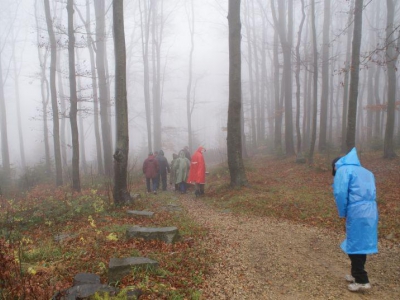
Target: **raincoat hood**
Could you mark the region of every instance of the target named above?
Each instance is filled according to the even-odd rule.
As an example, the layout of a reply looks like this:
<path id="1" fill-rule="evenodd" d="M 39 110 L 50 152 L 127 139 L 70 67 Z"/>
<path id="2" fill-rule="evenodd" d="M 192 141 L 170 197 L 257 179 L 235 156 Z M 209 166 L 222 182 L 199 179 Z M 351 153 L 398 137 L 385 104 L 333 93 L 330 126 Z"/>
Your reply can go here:
<path id="1" fill-rule="evenodd" d="M 161 150 L 157 153 L 159 153 L 159 155 L 164 156 L 164 154 L 163 150 Z"/>
<path id="2" fill-rule="evenodd" d="M 195 151 L 198 152 L 202 153 L 203 150 L 205 150 L 205 148 L 201 146 Z"/>
<path id="3" fill-rule="evenodd" d="M 341 166 L 346 165 L 350 165 L 361 166 L 357 153 L 356 148 L 352 148 L 352 149 L 349 153 L 338 160 L 335 165 L 336 165 L 336 169 L 339 169 Z"/>
<path id="4" fill-rule="evenodd" d="M 186 156 L 185 157 L 185 152 L 184 151 L 180 151 L 179 153 L 179 157 L 181 158 L 185 158 Z"/>

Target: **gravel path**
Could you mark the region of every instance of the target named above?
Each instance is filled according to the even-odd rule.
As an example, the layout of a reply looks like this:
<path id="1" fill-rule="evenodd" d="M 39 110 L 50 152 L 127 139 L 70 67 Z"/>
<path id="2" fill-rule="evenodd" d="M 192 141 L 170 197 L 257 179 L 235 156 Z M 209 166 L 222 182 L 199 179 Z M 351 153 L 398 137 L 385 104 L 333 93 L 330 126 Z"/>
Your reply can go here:
<path id="1" fill-rule="evenodd" d="M 381 245 L 379 255 L 368 256 L 366 268 L 369 273 L 372 289 L 363 293 L 353 293 L 348 291 L 343 276 L 349 273 L 349 258 L 338 248 L 343 236 L 324 230 L 269 218 L 237 216 L 227 212 L 214 210 L 199 199 L 194 199 L 192 195 L 188 195 L 178 200 L 194 220 L 209 230 L 209 234 L 206 240 L 207 246 L 215 252 L 218 259 L 205 283 L 203 291 L 204 299 L 340 299 L 400 299 L 400 248 L 391 244 Z"/>

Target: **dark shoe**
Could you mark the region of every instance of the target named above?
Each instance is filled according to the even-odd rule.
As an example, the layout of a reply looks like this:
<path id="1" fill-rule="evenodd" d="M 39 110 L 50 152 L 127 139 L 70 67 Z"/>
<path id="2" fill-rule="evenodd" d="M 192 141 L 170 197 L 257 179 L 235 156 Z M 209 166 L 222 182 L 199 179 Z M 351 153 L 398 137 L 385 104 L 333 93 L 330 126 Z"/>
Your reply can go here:
<path id="1" fill-rule="evenodd" d="M 197 189 L 195 192 L 195 196 L 197 197 L 201 194 L 200 193 Z"/>
<path id="2" fill-rule="evenodd" d="M 153 191 L 153 195 L 154 193 L 156 196 L 157 192 L 158 191 Z"/>

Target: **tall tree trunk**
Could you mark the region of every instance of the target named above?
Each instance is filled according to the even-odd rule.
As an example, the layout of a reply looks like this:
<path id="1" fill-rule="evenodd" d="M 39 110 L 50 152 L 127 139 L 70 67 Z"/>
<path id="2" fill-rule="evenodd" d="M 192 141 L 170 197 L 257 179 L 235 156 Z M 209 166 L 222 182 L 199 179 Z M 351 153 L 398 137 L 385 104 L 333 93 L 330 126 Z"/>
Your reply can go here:
<path id="1" fill-rule="evenodd" d="M 246 0 L 246 4 L 245 19 L 245 24 L 247 39 L 248 61 L 248 65 L 249 81 L 248 85 L 250 94 L 250 108 L 251 118 L 250 122 L 251 128 L 251 143 L 253 152 L 256 149 L 257 145 L 256 113 L 256 103 L 254 87 L 255 86 L 254 82 L 253 73 L 253 59 L 252 32 L 250 26 L 250 12 L 248 6 L 248 0 Z"/>
<path id="2" fill-rule="evenodd" d="M 359 76 L 360 54 L 361 43 L 362 29 L 362 20 L 363 0 L 356 0 L 355 3 L 354 22 L 352 50 L 351 76 L 350 80 L 349 103 L 348 116 L 346 137 L 346 141 L 347 153 L 355 146 L 357 103 L 358 94 Z"/>
<path id="3" fill-rule="evenodd" d="M 347 36 L 346 53 L 345 67 L 344 88 L 343 95 L 342 118 L 342 124 L 341 147 L 341 152 L 344 153 L 346 152 L 346 141 L 347 123 L 348 113 L 349 91 L 350 69 L 351 42 L 353 34 L 353 28 L 354 24 L 352 20 L 353 20 L 354 2 L 356 0 L 352 0 L 350 7 L 347 24 L 349 24 L 348 32 Z"/>
<path id="4" fill-rule="evenodd" d="M 233 187 L 247 185 L 247 180 L 242 157 L 241 134 L 241 33 L 240 10 L 240 0 L 229 0 L 228 16 L 229 36 L 229 96 L 228 119 L 227 147 L 228 153 L 228 163 L 230 174 L 230 185 Z"/>
<path id="5" fill-rule="evenodd" d="M 297 145 L 297 159 L 301 159 L 303 158 L 301 152 L 301 141 L 300 118 L 300 112 L 301 108 L 300 103 L 300 78 L 301 62 L 300 51 L 301 39 L 302 31 L 305 19 L 304 2 L 304 0 L 301 0 L 301 6 L 302 16 L 301 21 L 299 27 L 297 43 L 296 48 L 296 71 L 295 75 L 296 83 L 296 123 Z"/>
<path id="6" fill-rule="evenodd" d="M 152 7 L 148 8 L 147 1 L 144 1 L 144 8 L 142 12 L 141 5 L 141 0 L 139 0 L 140 11 L 141 21 L 141 34 L 142 50 L 142 54 L 144 70 L 144 95 L 146 115 L 147 132 L 148 148 L 148 152 L 151 152 L 153 150 L 152 141 L 152 132 L 151 111 L 150 100 L 149 77 L 149 60 L 148 56 L 150 23 L 152 10 Z M 144 21 L 143 18 L 143 13 L 144 15 Z"/>
<path id="7" fill-rule="evenodd" d="M 56 185 L 60 187 L 63 183 L 62 173 L 61 154 L 60 144 L 59 123 L 59 116 L 57 99 L 56 80 L 56 71 L 57 51 L 57 47 L 50 10 L 49 0 L 44 0 L 45 13 L 48 32 L 50 40 L 50 53 L 51 57 L 50 66 L 50 88 L 51 98 L 53 117 L 53 134 L 54 154 L 55 158 L 56 180 Z"/>
<path id="8" fill-rule="evenodd" d="M 16 41 L 16 37 L 14 37 L 14 31 L 12 31 L 13 36 L 12 47 L 13 59 L 12 57 L 13 62 L 14 76 L 15 98 L 16 103 L 17 121 L 18 131 L 19 145 L 21 162 L 21 166 L 24 171 L 26 167 L 25 149 L 24 144 L 24 140 L 22 126 L 21 114 L 20 101 L 19 82 L 20 68 L 18 71 L 16 56 L 16 51 L 15 47 Z"/>
<path id="9" fill-rule="evenodd" d="M 274 140 L 275 152 L 279 153 L 282 149 L 282 108 L 280 104 L 280 76 L 279 65 L 278 42 L 278 34 L 276 29 L 274 35 L 273 53 L 274 71 L 274 94 L 275 110 L 274 115 L 275 123 Z"/>
<path id="10" fill-rule="evenodd" d="M 78 132 L 80 132 L 79 137 L 79 150 L 80 148 L 79 154 L 82 170 L 84 174 L 87 174 L 87 168 L 85 140 L 85 133 L 83 119 L 82 98 L 82 93 L 81 74 L 78 74 L 77 83 L 77 92 L 78 116 L 77 114 L 79 129 L 78 127 Z M 79 49 L 76 49 L 76 56 L 77 64 L 78 66 L 80 62 Z"/>
<path id="11" fill-rule="evenodd" d="M 0 53 L 0 108 L 1 124 L 0 122 L 1 130 L 1 134 L 2 160 L 2 164 L 3 170 L 5 174 L 5 178 L 9 178 L 11 174 L 10 158 L 9 153 L 8 137 L 7 118 L 6 106 L 5 101 L 3 76 L 1 52 Z"/>
<path id="12" fill-rule="evenodd" d="M 108 89 L 106 73 L 105 37 L 105 0 L 96 0 L 94 3 L 96 19 L 96 62 L 98 77 L 100 111 L 101 127 L 103 147 L 104 163 L 104 168 L 106 176 L 111 176 L 112 172 L 112 150 L 111 131 L 111 127 L 109 115 L 110 104 L 108 100 Z"/>
<path id="13" fill-rule="evenodd" d="M 379 94 L 380 80 L 380 68 L 376 68 L 374 79 L 374 91 L 375 105 L 379 107 L 381 103 Z M 381 110 L 376 108 L 375 113 L 375 118 L 373 132 L 373 140 L 377 140 L 381 139 L 380 131 L 381 117 Z"/>
<path id="14" fill-rule="evenodd" d="M 394 150 L 393 138 L 394 136 L 395 112 L 396 92 L 396 82 L 397 60 L 399 55 L 400 37 L 400 33 L 397 40 L 397 46 L 395 43 L 395 35 L 394 16 L 396 8 L 396 4 L 395 0 L 386 0 L 387 6 L 387 15 L 386 38 L 386 52 L 387 70 L 388 82 L 387 121 L 385 130 L 384 141 L 384 150 L 383 157 L 387 159 L 393 158 L 397 156 Z"/>
<path id="15" fill-rule="evenodd" d="M 189 28 L 190 36 L 190 42 L 191 44 L 189 56 L 188 82 L 186 90 L 186 115 L 188 127 L 188 143 L 189 151 L 193 151 L 193 147 L 192 124 L 192 103 L 194 100 L 192 101 L 191 93 L 192 89 L 193 71 L 193 59 L 194 45 L 195 23 L 195 17 L 194 13 L 193 0 L 190 0 L 190 16 L 188 15 Z"/>
<path id="16" fill-rule="evenodd" d="M 161 25 L 162 19 L 160 23 L 157 21 L 159 16 L 158 13 L 158 0 L 152 0 L 153 13 L 152 20 L 152 54 L 153 76 L 153 87 L 152 91 L 153 101 L 153 109 L 154 131 L 154 149 L 162 149 L 162 133 L 161 110 L 160 87 L 161 83 L 160 78 L 160 58 L 161 60 L 160 53 L 161 42 L 160 39 L 159 32 Z"/>
<path id="17" fill-rule="evenodd" d="M 292 93 L 292 74 L 291 65 L 293 25 L 293 0 L 288 0 L 288 18 L 287 31 L 286 29 L 285 6 L 285 1 L 278 1 L 278 6 L 279 20 L 276 15 L 274 0 L 271 0 L 272 12 L 274 23 L 278 31 L 279 37 L 281 43 L 283 55 L 283 67 L 284 81 L 285 87 L 284 94 L 285 126 L 285 150 L 287 155 L 291 155 L 295 153 L 294 149 L 293 132 Z"/>
<path id="18" fill-rule="evenodd" d="M 69 65 L 69 72 L 70 94 L 70 113 L 69 113 L 71 129 L 72 141 L 72 186 L 74 190 L 80 192 L 81 188 L 80 184 L 79 163 L 79 138 L 77 118 L 77 96 L 76 85 L 75 62 L 75 41 L 73 19 L 74 10 L 73 7 L 73 0 L 67 0 L 68 24 L 68 43 Z"/>
<path id="19" fill-rule="evenodd" d="M 126 77 L 126 57 L 123 8 L 123 0 L 115 0 L 113 3 L 113 22 L 114 38 L 115 60 L 115 84 L 116 136 L 116 143 L 114 155 L 114 187 L 113 191 L 114 203 L 117 205 L 122 205 L 132 200 L 127 189 L 127 174 L 129 150 L 128 108 L 127 100 Z"/>
<path id="20" fill-rule="evenodd" d="M 93 104 L 94 126 L 94 131 L 95 135 L 96 147 L 97 169 L 99 174 L 104 174 L 104 170 L 102 152 L 102 146 L 99 127 L 99 119 L 98 96 L 98 89 L 96 73 L 95 55 L 93 46 L 94 42 L 92 38 L 91 26 L 90 9 L 90 4 L 89 0 L 86 0 L 86 18 L 85 20 L 77 7 L 75 7 L 79 15 L 82 22 L 85 26 L 86 31 L 87 43 L 90 61 L 91 69 L 91 77 L 93 97 Z"/>
<path id="21" fill-rule="evenodd" d="M 43 129 L 44 139 L 43 141 L 44 145 L 45 161 L 46 175 L 50 176 L 51 172 L 50 149 L 49 144 L 48 131 L 47 108 L 49 101 L 50 95 L 49 88 L 49 84 L 46 76 L 47 62 L 48 52 L 47 48 L 45 49 L 42 58 L 42 48 L 40 45 L 41 41 L 40 40 L 40 33 L 38 29 L 36 34 L 37 40 L 38 60 L 40 64 L 41 74 L 40 72 L 41 92 L 42 102 L 43 124 Z M 35 0 L 34 8 L 35 14 L 35 20 L 36 28 L 39 28 L 37 1 L 39 0 Z"/>
<path id="22" fill-rule="evenodd" d="M 329 88 L 329 48 L 330 50 L 329 41 L 329 35 L 331 19 L 331 10 L 330 8 L 331 4 L 331 0 L 324 0 L 324 18 L 323 29 L 322 64 L 321 74 L 322 76 L 321 103 L 320 115 L 319 142 L 319 151 L 326 151 L 327 124 L 328 119 L 327 116 L 328 110 Z"/>
<path id="23" fill-rule="evenodd" d="M 313 165 L 314 151 L 316 139 L 317 123 L 318 98 L 318 59 L 317 38 L 316 33 L 315 10 L 315 0 L 311 0 L 311 16 L 312 28 L 313 50 L 313 67 L 314 71 L 313 76 L 313 98 L 312 121 L 312 125 L 311 142 L 309 156 L 309 163 Z"/>

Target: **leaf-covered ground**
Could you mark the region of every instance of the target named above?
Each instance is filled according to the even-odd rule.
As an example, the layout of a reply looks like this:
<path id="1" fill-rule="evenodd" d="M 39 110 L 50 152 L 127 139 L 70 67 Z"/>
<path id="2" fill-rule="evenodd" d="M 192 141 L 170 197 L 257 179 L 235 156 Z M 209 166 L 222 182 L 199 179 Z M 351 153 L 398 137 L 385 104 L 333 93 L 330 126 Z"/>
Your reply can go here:
<path id="1" fill-rule="evenodd" d="M 380 222 L 380 253 L 369 258 L 367 265 L 373 287 L 371 292 L 360 295 L 349 294 L 342 279 L 348 270 L 348 259 L 337 246 L 343 237 L 343 222 L 338 218 L 332 195 L 330 162 L 333 157 L 316 157 L 316 165 L 296 164 L 293 158 L 278 159 L 265 156 L 255 156 L 245 162 L 250 186 L 233 190 L 228 187 L 229 175 L 226 166 L 212 168 L 207 178 L 206 197 L 196 199 L 192 193 L 181 195 L 171 191 L 161 192 L 157 195 L 143 193 L 144 183 L 141 177 L 132 183 L 132 191 L 141 193 L 142 197 L 131 207 L 113 208 L 108 192 L 94 187 L 86 189 L 80 194 L 71 193 L 68 189 L 55 189 L 45 186 L 40 186 L 25 194 L 1 199 L 0 220 L 1 224 L 0 279 L 0 298 L 49 299 L 55 292 L 71 286 L 75 273 L 90 272 L 100 275 L 102 283 L 106 283 L 108 264 L 111 257 L 144 256 L 157 260 L 161 265 L 157 270 L 135 271 L 117 284 L 120 289 L 142 289 L 142 299 L 375 299 L 395 299 L 400 293 L 399 241 L 400 237 L 399 200 L 400 184 L 400 159 L 385 161 L 377 153 L 361 154 L 360 158 L 363 165 L 373 171 L 376 177 Z M 182 236 L 181 242 L 173 245 L 125 239 L 126 228 L 133 225 L 146 226 L 178 226 Z M 128 217 L 127 209 L 155 211 L 153 219 Z M 71 235 L 61 242 L 56 242 L 53 237 L 65 233 Z M 169 204 L 180 205 L 182 210 L 174 212 L 167 209 Z"/>

